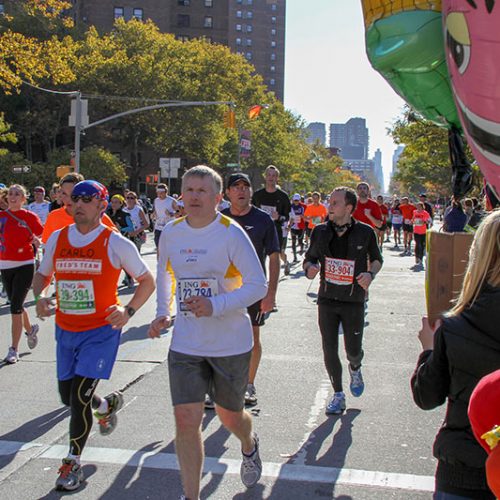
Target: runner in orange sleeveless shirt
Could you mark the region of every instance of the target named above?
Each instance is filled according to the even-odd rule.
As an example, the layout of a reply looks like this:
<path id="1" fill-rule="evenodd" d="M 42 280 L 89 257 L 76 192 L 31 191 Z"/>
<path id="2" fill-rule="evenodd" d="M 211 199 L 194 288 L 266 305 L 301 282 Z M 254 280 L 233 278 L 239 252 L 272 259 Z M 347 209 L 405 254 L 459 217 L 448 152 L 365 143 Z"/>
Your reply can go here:
<path id="1" fill-rule="evenodd" d="M 100 379 L 110 379 L 120 342 L 121 330 L 138 308 L 142 306 L 154 291 L 154 279 L 133 243 L 102 223 L 102 214 L 107 207 L 108 193 L 105 187 L 95 181 L 82 181 L 75 185 L 71 194 L 72 211 L 75 223 L 54 232 L 47 241 L 45 254 L 33 283 L 37 314 L 40 319 L 56 314 L 57 370 L 61 400 L 71 409 L 70 428 L 70 447 L 68 456 L 63 461 L 56 483 L 56 490 L 76 490 L 83 480 L 83 471 L 80 464 L 80 457 L 92 427 L 92 407 L 99 422 L 101 434 L 106 435 L 113 431 L 117 422 L 116 414 L 123 404 L 122 394 L 118 391 L 103 398 L 94 393 Z M 119 305 L 117 293 L 118 278 L 123 268 L 140 283 L 126 307 Z M 52 308 L 51 299 L 44 296 L 55 272 L 57 306 Z"/>

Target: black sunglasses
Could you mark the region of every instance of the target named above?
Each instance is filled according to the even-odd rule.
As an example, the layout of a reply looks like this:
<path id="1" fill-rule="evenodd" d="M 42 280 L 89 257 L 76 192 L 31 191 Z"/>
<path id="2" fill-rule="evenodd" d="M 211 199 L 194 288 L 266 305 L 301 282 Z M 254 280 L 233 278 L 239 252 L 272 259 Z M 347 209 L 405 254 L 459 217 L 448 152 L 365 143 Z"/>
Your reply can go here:
<path id="1" fill-rule="evenodd" d="M 71 198 L 72 202 L 76 203 L 80 200 L 87 204 L 91 202 L 95 197 L 94 195 L 71 195 Z"/>

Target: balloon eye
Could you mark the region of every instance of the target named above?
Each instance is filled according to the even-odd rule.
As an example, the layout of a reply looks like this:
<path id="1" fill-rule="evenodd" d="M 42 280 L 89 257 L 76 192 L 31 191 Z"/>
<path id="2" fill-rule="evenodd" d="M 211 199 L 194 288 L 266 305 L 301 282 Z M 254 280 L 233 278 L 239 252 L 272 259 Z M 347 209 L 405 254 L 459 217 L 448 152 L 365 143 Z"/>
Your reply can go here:
<path id="1" fill-rule="evenodd" d="M 460 74 L 463 74 L 466 70 L 470 61 L 470 45 L 461 44 L 456 40 L 453 37 L 448 31 L 447 33 L 447 43 L 448 49 L 452 58 L 455 63 Z"/>

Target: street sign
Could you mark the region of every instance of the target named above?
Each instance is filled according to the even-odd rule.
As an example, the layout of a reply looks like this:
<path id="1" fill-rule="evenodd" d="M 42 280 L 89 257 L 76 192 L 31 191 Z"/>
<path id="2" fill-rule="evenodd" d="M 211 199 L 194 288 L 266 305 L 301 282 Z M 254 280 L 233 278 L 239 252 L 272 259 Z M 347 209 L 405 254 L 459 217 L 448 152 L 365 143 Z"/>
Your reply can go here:
<path id="1" fill-rule="evenodd" d="M 12 173 L 17 174 L 21 174 L 30 173 L 31 171 L 31 166 L 29 165 L 15 165 L 11 167 L 12 171 Z"/>
<path id="2" fill-rule="evenodd" d="M 179 171 L 181 163 L 181 158 L 159 158 L 159 165 L 161 173 L 161 177 L 166 178 L 178 178 Z"/>
<path id="3" fill-rule="evenodd" d="M 84 99 L 81 99 L 81 121 L 80 126 L 86 127 L 89 125 L 88 106 L 88 100 Z M 71 104 L 71 113 L 68 122 L 70 127 L 76 127 L 76 99 L 72 99 Z"/>
<path id="4" fill-rule="evenodd" d="M 239 163 L 229 163 L 225 165 L 227 166 L 225 167 L 230 168 L 235 168 L 239 167 Z"/>

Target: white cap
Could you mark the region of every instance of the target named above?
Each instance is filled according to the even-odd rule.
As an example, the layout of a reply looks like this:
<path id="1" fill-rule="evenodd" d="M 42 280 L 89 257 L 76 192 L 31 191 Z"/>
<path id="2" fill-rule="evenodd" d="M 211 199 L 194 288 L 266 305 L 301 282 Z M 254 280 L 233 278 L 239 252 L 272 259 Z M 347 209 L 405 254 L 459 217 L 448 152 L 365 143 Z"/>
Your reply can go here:
<path id="1" fill-rule="evenodd" d="M 292 196 L 292 201 L 297 201 L 295 200 L 300 201 L 301 199 L 301 198 L 300 194 L 297 193 Z"/>

